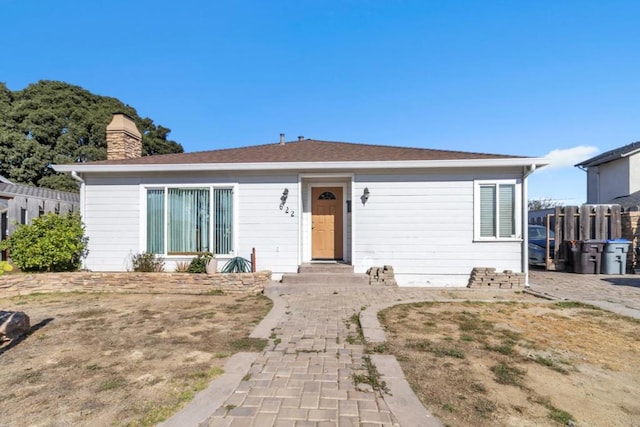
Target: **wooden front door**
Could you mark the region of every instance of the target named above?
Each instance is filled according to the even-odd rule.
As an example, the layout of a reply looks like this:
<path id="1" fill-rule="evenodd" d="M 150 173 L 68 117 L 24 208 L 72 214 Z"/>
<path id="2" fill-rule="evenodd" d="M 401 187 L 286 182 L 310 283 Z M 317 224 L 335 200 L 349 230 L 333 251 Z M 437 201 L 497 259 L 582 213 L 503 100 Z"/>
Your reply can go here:
<path id="1" fill-rule="evenodd" d="M 312 259 L 343 259 L 343 191 L 342 187 L 312 187 Z"/>

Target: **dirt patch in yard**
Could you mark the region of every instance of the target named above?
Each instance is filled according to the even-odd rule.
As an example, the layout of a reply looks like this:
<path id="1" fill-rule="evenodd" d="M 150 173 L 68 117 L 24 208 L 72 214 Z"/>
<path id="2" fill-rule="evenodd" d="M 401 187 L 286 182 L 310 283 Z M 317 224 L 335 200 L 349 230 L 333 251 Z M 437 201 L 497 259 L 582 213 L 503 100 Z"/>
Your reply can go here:
<path id="1" fill-rule="evenodd" d="M 222 368 L 230 355 L 239 351 L 260 351 L 267 341 L 248 338 L 249 333 L 271 308 L 271 301 L 264 296 L 111 294 L 103 293 L 60 293 L 56 294 L 37 294 L 0 300 L 0 309 L 25 311 L 31 318 L 32 333 L 20 342 L 0 346 L 0 402 L 1 426 L 124 425 L 136 426 L 154 425 L 178 410 L 211 380 L 222 373 Z"/>
<path id="2" fill-rule="evenodd" d="M 397 306 L 380 312 L 379 317 L 388 330 L 385 352 L 395 354 L 414 390 L 425 406 L 445 424 L 452 426 L 515 426 L 566 425 L 570 422 L 581 425 L 638 426 L 640 412 L 640 322 L 588 306 L 569 302 L 542 304 L 514 302 L 492 303 L 421 303 Z"/>

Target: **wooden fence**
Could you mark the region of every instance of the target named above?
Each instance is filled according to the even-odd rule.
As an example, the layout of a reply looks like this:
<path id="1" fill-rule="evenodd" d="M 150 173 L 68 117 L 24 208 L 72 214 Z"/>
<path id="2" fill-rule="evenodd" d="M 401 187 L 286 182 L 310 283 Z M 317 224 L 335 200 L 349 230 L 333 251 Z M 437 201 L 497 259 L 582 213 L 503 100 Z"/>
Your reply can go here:
<path id="1" fill-rule="evenodd" d="M 553 230 L 555 236 L 551 239 L 549 231 L 547 238 L 547 248 L 550 248 L 550 241 L 554 240 L 553 257 L 547 249 L 546 266 L 547 270 L 564 270 L 570 256 L 567 252 L 563 242 L 579 240 L 605 240 L 622 238 L 622 223 L 621 219 L 622 213 L 619 205 L 586 205 L 574 206 L 556 207 L 553 213 L 546 214 L 545 223 L 547 230 Z"/>

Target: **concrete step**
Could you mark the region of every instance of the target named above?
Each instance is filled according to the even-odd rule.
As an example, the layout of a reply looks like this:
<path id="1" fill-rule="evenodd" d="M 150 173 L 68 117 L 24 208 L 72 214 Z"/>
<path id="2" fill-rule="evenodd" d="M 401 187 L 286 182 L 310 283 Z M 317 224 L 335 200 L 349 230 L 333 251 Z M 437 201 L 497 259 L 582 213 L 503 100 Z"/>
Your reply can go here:
<path id="1" fill-rule="evenodd" d="M 329 273 L 315 272 L 313 273 L 301 273 L 295 274 L 287 273 L 282 276 L 282 283 L 290 285 L 318 285 L 341 286 L 360 286 L 369 284 L 369 276 L 365 274 L 345 273 Z"/>
<path id="2" fill-rule="evenodd" d="M 304 263 L 298 267 L 298 273 L 309 274 L 314 274 L 321 273 L 319 274 L 330 273 L 353 274 L 354 270 L 353 266 L 348 264 L 337 263 Z"/>

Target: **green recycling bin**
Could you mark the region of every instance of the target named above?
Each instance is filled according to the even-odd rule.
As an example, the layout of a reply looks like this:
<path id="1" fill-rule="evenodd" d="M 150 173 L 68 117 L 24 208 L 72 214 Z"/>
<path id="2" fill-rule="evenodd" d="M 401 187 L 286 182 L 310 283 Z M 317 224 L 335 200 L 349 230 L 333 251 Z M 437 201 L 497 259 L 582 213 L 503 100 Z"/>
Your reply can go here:
<path id="1" fill-rule="evenodd" d="M 609 240 L 605 240 L 605 243 L 602 255 L 601 266 L 601 274 L 618 275 L 626 274 L 626 263 L 629 246 L 631 242 L 629 240 L 621 239 L 613 239 Z"/>

